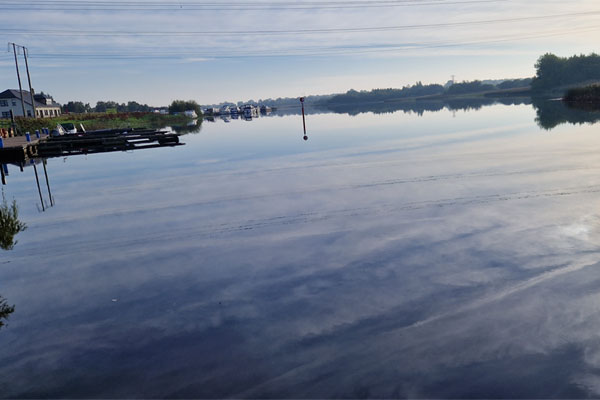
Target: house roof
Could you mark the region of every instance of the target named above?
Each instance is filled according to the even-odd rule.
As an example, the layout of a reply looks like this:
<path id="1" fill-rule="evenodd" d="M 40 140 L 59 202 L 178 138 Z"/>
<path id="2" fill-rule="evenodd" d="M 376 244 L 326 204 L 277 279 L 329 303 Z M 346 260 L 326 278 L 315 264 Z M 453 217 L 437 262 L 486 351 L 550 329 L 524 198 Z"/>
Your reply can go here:
<path id="1" fill-rule="evenodd" d="M 19 90 L 12 89 L 8 89 L 0 93 L 0 99 L 19 99 L 19 102 L 21 98 Z M 54 107 L 60 107 L 60 105 L 54 101 L 50 104 L 44 104 L 34 100 L 35 108 Z M 23 90 L 23 99 L 26 105 L 31 105 L 31 96 L 29 91 Z"/>

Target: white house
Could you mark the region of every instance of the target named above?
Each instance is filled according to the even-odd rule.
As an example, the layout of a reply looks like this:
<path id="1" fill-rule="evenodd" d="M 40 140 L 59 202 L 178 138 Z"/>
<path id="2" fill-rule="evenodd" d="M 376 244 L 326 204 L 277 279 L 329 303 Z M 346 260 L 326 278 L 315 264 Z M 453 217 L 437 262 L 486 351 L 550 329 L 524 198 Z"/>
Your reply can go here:
<path id="1" fill-rule="evenodd" d="M 21 101 L 21 96 L 19 90 L 9 89 L 0 93 L 0 118 L 10 118 L 10 110 L 12 110 L 14 116 L 24 116 Z M 46 117 L 53 117 L 61 115 L 61 110 L 60 105 L 53 100 L 52 97 L 45 95 L 34 94 L 34 101 L 36 112 L 36 116 L 41 118 Z M 27 116 L 32 116 L 33 112 L 33 108 L 31 104 L 31 97 L 29 92 L 24 90 L 23 93 L 23 99 Z"/>

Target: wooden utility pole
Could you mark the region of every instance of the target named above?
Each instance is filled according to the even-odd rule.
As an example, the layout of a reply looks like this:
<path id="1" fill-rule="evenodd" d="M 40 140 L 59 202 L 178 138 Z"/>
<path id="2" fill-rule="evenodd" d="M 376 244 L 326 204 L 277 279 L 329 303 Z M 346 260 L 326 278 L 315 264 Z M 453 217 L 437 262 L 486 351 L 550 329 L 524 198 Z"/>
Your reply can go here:
<path id="1" fill-rule="evenodd" d="M 28 61 L 27 54 L 28 50 L 26 47 L 22 46 L 24 57 L 26 68 L 29 87 L 31 102 L 33 114 L 33 118 L 37 118 L 37 116 L 34 98 L 34 92 L 32 87 L 31 82 L 30 74 L 28 66 Z"/>
<path id="2" fill-rule="evenodd" d="M 23 93 L 18 64 L 17 57 L 16 47 L 15 43 L 12 43 L 13 50 L 16 67 L 17 76 L 19 85 L 20 96 L 23 113 L 23 116 L 26 117 L 26 113 L 25 106 L 23 98 Z"/>

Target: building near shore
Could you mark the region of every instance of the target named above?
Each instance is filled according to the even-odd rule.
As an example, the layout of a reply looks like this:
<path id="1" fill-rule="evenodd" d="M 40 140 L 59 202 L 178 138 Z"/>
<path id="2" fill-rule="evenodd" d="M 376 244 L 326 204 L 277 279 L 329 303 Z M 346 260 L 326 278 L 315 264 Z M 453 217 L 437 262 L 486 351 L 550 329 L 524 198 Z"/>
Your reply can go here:
<path id="1" fill-rule="evenodd" d="M 19 90 L 9 89 L 0 93 L 0 118 L 10 118 L 10 111 L 12 110 L 14 116 L 24 116 L 23 109 L 21 102 L 21 94 Z M 34 101 L 36 116 L 40 118 L 49 117 L 55 117 L 61 115 L 61 108 L 59 104 L 54 101 L 52 97 L 44 94 L 34 94 Z M 26 116 L 31 117 L 34 111 L 31 101 L 31 96 L 29 92 L 24 90 L 22 93 Z"/>

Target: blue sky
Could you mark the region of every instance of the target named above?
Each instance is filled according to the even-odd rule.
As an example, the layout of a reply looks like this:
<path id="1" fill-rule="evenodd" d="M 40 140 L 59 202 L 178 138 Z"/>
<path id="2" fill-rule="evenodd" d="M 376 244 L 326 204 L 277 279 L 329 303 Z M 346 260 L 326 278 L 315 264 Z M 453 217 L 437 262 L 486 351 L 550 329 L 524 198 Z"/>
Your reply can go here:
<path id="1" fill-rule="evenodd" d="M 32 0 L 25 3 L 17 0 L 0 0 L 3 18 L 0 43 L 13 42 L 28 47 L 34 89 L 52 93 L 58 102 L 78 100 L 94 104 L 97 100 L 136 101 L 158 106 L 167 104 L 176 99 L 193 99 L 202 104 L 274 97 L 291 97 L 384 87 L 400 87 L 417 81 L 445 83 L 453 74 L 459 80 L 527 77 L 534 75 L 534 63 L 541 54 L 549 51 L 562 56 L 596 51 L 600 16 L 600 5 L 594 0 L 557 1 L 553 0 L 336 0 L 317 1 L 263 0 L 190 0 L 116 1 Z M 0 55 L 0 88 L 17 88 L 13 55 L 4 50 Z"/>

